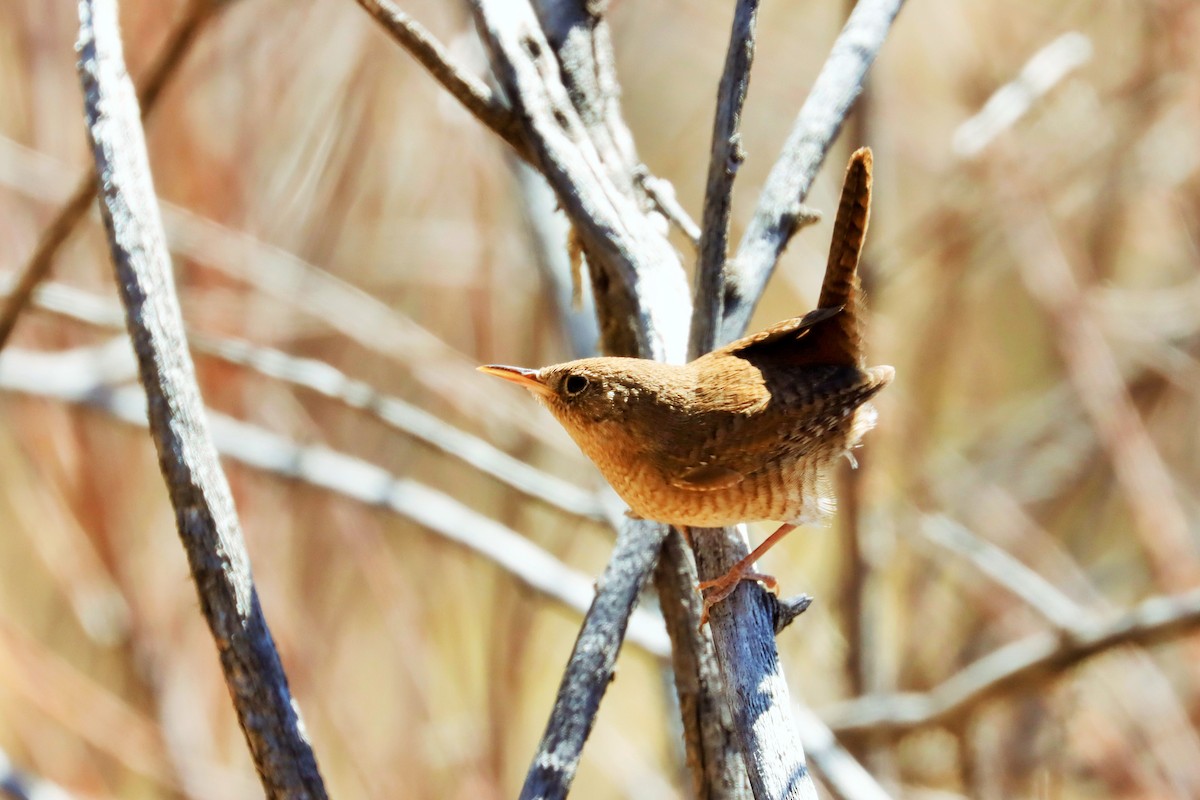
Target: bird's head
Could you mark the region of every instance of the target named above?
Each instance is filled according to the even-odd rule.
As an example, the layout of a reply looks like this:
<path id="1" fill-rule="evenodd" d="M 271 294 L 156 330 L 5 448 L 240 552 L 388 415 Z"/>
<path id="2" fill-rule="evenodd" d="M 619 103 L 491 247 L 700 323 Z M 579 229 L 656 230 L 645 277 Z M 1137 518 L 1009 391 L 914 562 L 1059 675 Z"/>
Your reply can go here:
<path id="1" fill-rule="evenodd" d="M 596 423 L 627 418 L 630 407 L 650 405 L 662 400 L 663 382 L 659 374 L 665 366 L 657 362 L 640 359 L 606 357 L 583 359 L 534 369 L 497 365 L 480 366 L 479 371 L 510 381 L 524 387 L 543 403 L 568 431 L 575 434 Z"/>

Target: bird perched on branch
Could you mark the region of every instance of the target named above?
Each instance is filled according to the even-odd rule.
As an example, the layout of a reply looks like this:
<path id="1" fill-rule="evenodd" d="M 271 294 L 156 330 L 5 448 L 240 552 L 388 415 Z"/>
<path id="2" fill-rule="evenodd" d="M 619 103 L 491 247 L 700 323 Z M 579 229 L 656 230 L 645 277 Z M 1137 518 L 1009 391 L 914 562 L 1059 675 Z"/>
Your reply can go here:
<path id="1" fill-rule="evenodd" d="M 525 387 L 553 414 L 638 517 L 679 526 L 718 527 L 759 520 L 780 520 L 785 523 L 754 551 L 719 578 L 701 583 L 705 619 L 709 608 L 727 596 L 744 579 L 760 580 L 774 590 L 775 578 L 751 571 L 755 561 L 795 526 L 820 519 L 831 507 L 824 473 L 875 425 L 876 413 L 867 401 L 894 378 L 892 366 L 866 367 L 863 351 L 863 305 L 857 268 L 869 218 L 872 160 L 869 148 L 855 151 L 847 170 L 829 259 L 817 308 L 805 315 L 776 324 L 680 366 L 641 359 L 610 357 L 588 358 L 536 369 L 491 365 L 478 369 Z"/>

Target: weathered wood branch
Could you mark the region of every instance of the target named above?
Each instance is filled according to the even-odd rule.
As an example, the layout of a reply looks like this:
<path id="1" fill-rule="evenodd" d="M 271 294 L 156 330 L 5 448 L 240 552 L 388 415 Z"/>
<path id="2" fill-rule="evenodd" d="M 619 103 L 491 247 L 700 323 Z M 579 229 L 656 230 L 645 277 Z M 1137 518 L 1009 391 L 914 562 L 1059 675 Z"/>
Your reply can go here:
<path id="1" fill-rule="evenodd" d="M 586 740 L 591 731 L 600 702 L 612 677 L 630 613 L 655 562 L 662 540 L 668 533 L 667 527 L 646 521 L 628 519 L 622 525 L 613 554 L 600 580 L 594 601 L 586 616 L 558 690 L 556 701 L 520 795 L 521 800 L 560 800 L 567 796 Z"/>
<path id="2" fill-rule="evenodd" d="M 470 113 L 512 147 L 518 155 L 528 159 L 528 151 L 511 109 L 485 83 L 454 63 L 444 45 L 423 26 L 389 0 L 355 0 L 369 14 L 409 53 Z"/>
<path id="3" fill-rule="evenodd" d="M 779 157 L 768 176 L 754 214 L 740 242 L 735 258 L 728 262 L 723 324 L 718 344 L 725 344 L 742 336 L 753 311 L 779 259 L 798 226 L 809 219 L 803 202 L 828 151 L 862 86 L 868 70 L 882 46 L 904 0 L 859 0 L 834 44 L 830 54 L 817 77 Z"/>
<path id="4" fill-rule="evenodd" d="M 136 96 L 125 67 L 114 0 L 85 0 L 80 3 L 79 73 L 84 93 L 85 114 L 100 188 L 101 210 L 143 385 L 146 391 L 151 432 L 205 618 L 210 626 L 237 714 L 268 797 L 325 798 L 326 793 L 314 755 L 265 620 L 251 576 L 249 561 L 230 493 L 208 430 L 184 334 L 164 233 L 151 178 Z"/>
<path id="5" fill-rule="evenodd" d="M 719 86 L 713 130 L 694 293 L 694 311 L 691 324 L 689 355 L 694 358 L 712 350 L 719 336 L 722 322 L 726 277 L 725 273 L 732 208 L 732 190 L 737 173 L 745 156 L 739 132 L 742 109 L 748 90 L 755 45 L 755 34 L 758 0 L 739 0 L 736 6 L 725 64 Z"/>
<path id="6" fill-rule="evenodd" d="M 523 126 L 535 166 L 548 181 L 581 240 L 587 259 L 606 349 L 613 355 L 637 355 L 679 362 L 685 357 L 684 338 L 690 313 L 686 283 L 679 259 L 666 237 L 643 212 L 636 201 L 613 180 L 565 86 L 561 67 L 528 0 L 500 3 L 493 0 L 472 0 L 479 26 L 492 56 L 493 68 Z"/>

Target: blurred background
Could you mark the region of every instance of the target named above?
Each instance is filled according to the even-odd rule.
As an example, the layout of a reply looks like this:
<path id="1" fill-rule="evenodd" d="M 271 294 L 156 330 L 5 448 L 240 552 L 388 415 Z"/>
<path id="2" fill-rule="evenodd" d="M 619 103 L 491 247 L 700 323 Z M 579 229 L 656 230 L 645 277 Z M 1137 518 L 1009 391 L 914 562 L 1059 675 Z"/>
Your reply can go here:
<path id="1" fill-rule="evenodd" d="M 452 536 L 512 532 L 554 555 L 578 582 L 600 574 L 614 536 L 596 512 L 600 477 L 533 400 L 472 370 L 478 362 L 542 365 L 572 356 L 553 293 L 537 268 L 550 209 L 532 210 L 505 148 L 464 112 L 350 0 L 237 0 L 200 28 L 147 123 L 148 145 L 203 393 L 236 457 L 226 461 L 264 607 L 333 796 L 496 799 L 516 795 L 545 720 L 581 616 Z M 866 267 L 872 312 L 870 362 L 897 368 L 833 524 L 793 534 L 764 563 L 788 591 L 813 593 L 817 602 L 779 641 L 794 695 L 839 729 L 858 695 L 928 691 L 1001 646 L 1199 586 L 1200 342 L 1200 3 L 911 0 L 904 9 L 808 202 L 826 221 L 799 234 L 785 255 L 750 328 L 802 313 L 815 303 L 845 158 L 859 144 L 875 148 L 876 190 Z M 119 418 L 132 380 L 102 228 L 93 209 L 55 256 L 50 283 L 20 320 L 0 377 L 0 747 L 15 765 L 86 798 L 247 798 L 261 795 L 200 614 L 148 435 Z M 844 740 L 889 790 L 902 797 L 1200 797 L 1200 639 L 1181 637 L 1145 649 L 1117 648 L 1062 674 L 1036 675 L 948 722 Z M 73 3 L 0 2 L 0 269 L 7 288 L 89 165 L 73 51 L 77 22 Z M 716 83 L 727 42 L 732 4 L 618 0 L 610 9 L 625 111 L 643 161 L 700 216 Z M 685 793 L 670 677 L 654 655 L 628 645 L 579 769 L 574 798 L 677 798 Z M 848 9 L 831 1 L 763 4 L 734 211 L 734 240 Z M 126 56 L 136 81 L 189 9 L 180 0 L 121 3 Z M 486 63 L 463 3 L 406 0 L 401 4 L 481 74 Z M 457 456 L 481 440 L 536 468 L 525 477 L 552 497 L 537 500 Z M 370 487 L 391 476 L 420 483 L 389 508 Z"/>

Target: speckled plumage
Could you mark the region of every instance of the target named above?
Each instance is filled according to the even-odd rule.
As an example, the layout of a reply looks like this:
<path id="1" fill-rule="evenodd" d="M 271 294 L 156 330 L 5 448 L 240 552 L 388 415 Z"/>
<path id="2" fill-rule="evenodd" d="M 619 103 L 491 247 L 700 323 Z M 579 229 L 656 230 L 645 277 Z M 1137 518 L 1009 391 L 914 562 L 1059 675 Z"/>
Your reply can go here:
<path id="1" fill-rule="evenodd" d="M 637 516 L 673 524 L 712 527 L 769 519 L 798 523 L 814 521 L 830 504 L 823 489 L 824 473 L 874 425 L 876 411 L 866 402 L 893 378 L 892 367 L 865 368 L 862 350 L 862 315 L 857 265 L 868 221 L 871 175 L 870 151 L 859 150 L 848 168 L 818 308 L 803 317 L 787 320 L 680 366 L 646 360 L 606 357 L 578 360 L 534 370 L 487 366 L 483 370 L 525 384 L 553 414 Z"/>
<path id="2" fill-rule="evenodd" d="M 767 519 L 789 523 L 723 577 L 706 583 L 705 609 L 728 594 L 743 577 L 769 578 L 748 571 L 754 559 L 795 525 L 813 521 L 831 506 L 824 488 L 827 469 L 856 445 L 876 421 L 869 399 L 894 378 L 891 366 L 865 367 L 862 337 L 862 303 L 857 267 L 868 223 L 871 186 L 871 153 L 865 149 L 855 152 L 848 167 L 818 308 L 804 316 L 787 320 L 680 366 L 639 359 L 602 357 L 579 360 L 533 370 L 493 365 L 479 369 L 525 386 L 549 409 L 637 516 L 681 526 L 714 527 Z"/>

